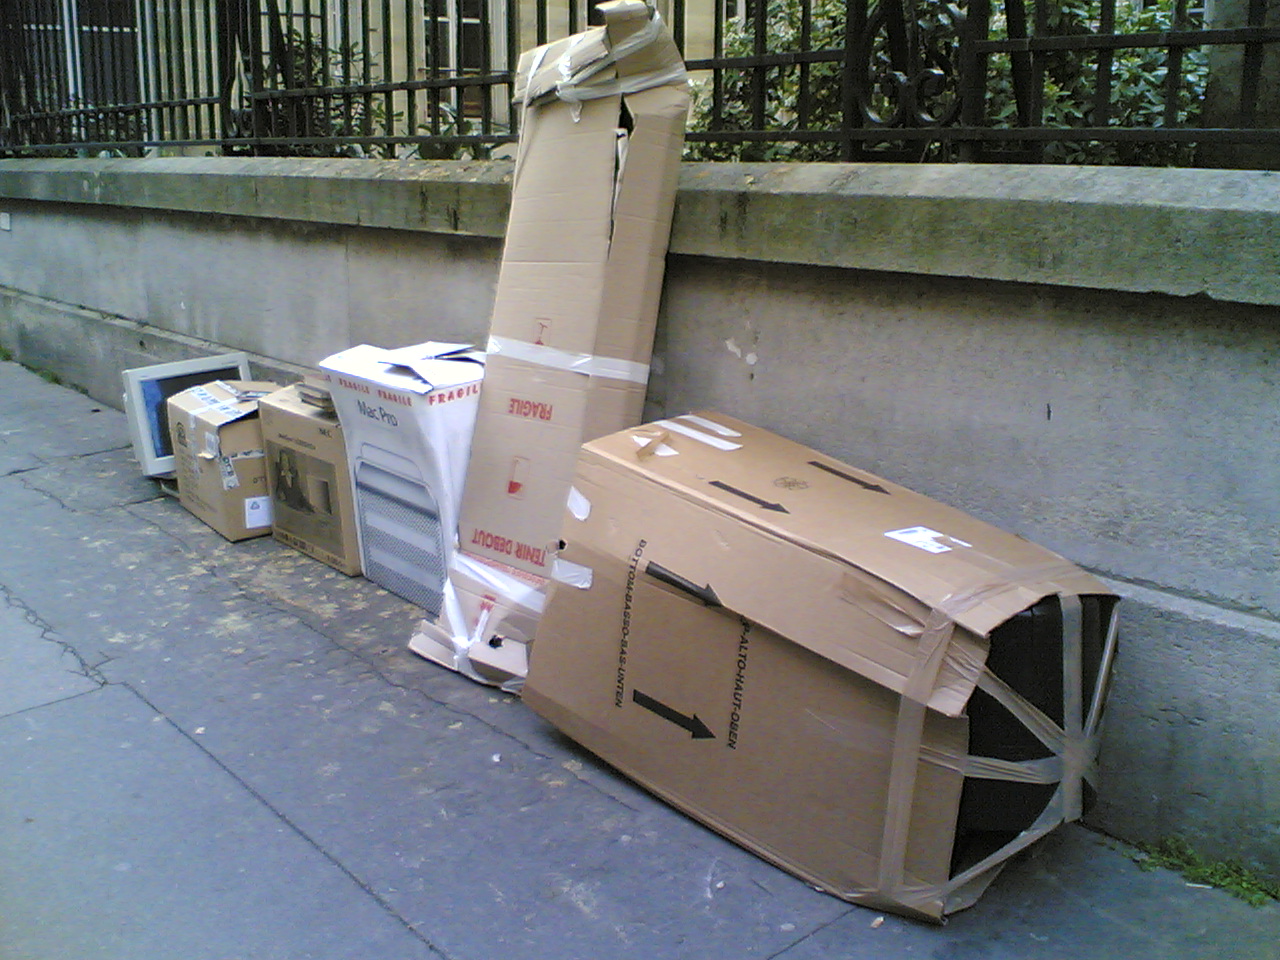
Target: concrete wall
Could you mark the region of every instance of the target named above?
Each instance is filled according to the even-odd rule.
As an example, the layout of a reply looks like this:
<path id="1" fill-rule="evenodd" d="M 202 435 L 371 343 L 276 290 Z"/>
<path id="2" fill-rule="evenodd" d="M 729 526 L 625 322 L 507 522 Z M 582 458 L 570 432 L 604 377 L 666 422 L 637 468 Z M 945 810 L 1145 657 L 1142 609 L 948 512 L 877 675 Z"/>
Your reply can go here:
<path id="1" fill-rule="evenodd" d="M 1212 857 L 1230 857 L 1280 877 L 1280 177 L 1272 173 L 947 166 L 687 165 L 679 196 L 649 399 L 651 415 L 717 407 L 829 452 L 1047 545 L 1108 578 L 1127 599 L 1103 757 L 1106 784 L 1091 822 L 1130 841 L 1182 834 Z M 507 211 L 507 165 L 205 159 L 194 161 L 0 161 L 0 207 L 12 229 L 0 232 L 0 344 L 107 402 L 118 402 L 120 368 L 229 346 L 252 351 L 264 371 L 287 376 L 348 343 L 484 337 Z"/>

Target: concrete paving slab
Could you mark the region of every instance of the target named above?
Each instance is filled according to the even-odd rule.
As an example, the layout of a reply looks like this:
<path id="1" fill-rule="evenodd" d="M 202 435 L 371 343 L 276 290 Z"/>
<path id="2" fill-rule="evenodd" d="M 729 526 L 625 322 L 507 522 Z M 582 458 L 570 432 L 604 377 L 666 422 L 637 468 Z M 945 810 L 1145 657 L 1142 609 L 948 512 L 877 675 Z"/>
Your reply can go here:
<path id="1" fill-rule="evenodd" d="M 0 823 L 0 952 L 7 960 L 123 960 L 240 960 L 377 957 L 438 958 L 426 942 L 209 756 L 126 688 L 115 687 L 0 720 L 0 769 L 5 769 L 5 801 Z"/>
<path id="2" fill-rule="evenodd" d="M 66 645 L 50 634 L 48 626 L 40 622 L 34 613 L 18 605 L 0 587 L 0 718 L 39 706 L 99 689 L 101 683 L 90 666 L 86 664 Z"/>

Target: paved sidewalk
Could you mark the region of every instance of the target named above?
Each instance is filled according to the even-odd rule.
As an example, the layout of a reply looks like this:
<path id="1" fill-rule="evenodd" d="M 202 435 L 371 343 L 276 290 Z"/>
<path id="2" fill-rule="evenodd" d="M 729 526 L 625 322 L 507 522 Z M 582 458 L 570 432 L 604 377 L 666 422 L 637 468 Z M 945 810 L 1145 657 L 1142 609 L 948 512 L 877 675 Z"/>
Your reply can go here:
<path id="1" fill-rule="evenodd" d="M 405 648 L 416 610 L 360 579 L 350 579 L 266 539 L 229 545 L 137 473 L 122 414 L 0 362 L 0 956 L 6 960 L 575 960 L 864 960 L 903 957 L 990 960 L 1277 960 L 1280 956 L 1280 904 L 1258 909 L 1164 871 L 1141 872 L 1114 842 L 1078 827 L 1062 830 L 1009 867 L 978 904 L 943 927 L 931 927 L 843 903 L 806 886 L 672 811 L 575 748 L 513 698 L 419 660 Z"/>

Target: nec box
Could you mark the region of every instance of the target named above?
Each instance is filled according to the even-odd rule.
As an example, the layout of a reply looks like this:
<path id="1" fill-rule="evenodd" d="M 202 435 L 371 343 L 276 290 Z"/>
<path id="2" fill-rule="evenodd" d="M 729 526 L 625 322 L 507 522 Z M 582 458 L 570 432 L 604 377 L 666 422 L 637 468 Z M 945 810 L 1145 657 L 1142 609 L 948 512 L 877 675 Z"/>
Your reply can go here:
<path id="1" fill-rule="evenodd" d="M 511 209 L 492 316 L 487 370 L 458 533 L 462 550 L 546 578 L 580 443 L 640 422 L 689 103 L 687 74 L 675 44 L 657 16 L 642 0 L 618 0 L 600 5 L 605 25 L 523 53 L 514 94 L 522 109 Z"/>
<path id="2" fill-rule="evenodd" d="M 179 499 L 184 507 L 229 540 L 236 541 L 271 533 L 271 502 L 267 487 L 262 435 L 258 413 L 258 399 L 279 388 L 277 384 L 265 382 L 220 380 L 189 388 L 169 398 L 167 409 Z"/>
<path id="3" fill-rule="evenodd" d="M 575 585 L 555 582 L 532 648 L 524 700 L 564 732 L 672 804 L 794 874 L 843 899 L 934 921 L 975 901 L 1006 859 L 1063 821 L 1078 819 L 1092 791 L 1102 706 L 1114 643 L 1114 596 L 1092 576 L 1050 552 L 944 505 L 756 428 L 710 412 L 628 430 L 584 446 L 566 519 L 561 560 Z"/>
<path id="4" fill-rule="evenodd" d="M 465 345 L 430 342 L 392 350 L 370 345 L 357 346 L 322 360 L 319 366 L 330 375 L 329 388 L 345 434 L 363 572 L 367 578 L 432 613 L 439 611 L 445 571 L 456 537 L 458 504 L 466 471 L 469 446 L 484 369 L 483 355 Z"/>
<path id="5" fill-rule="evenodd" d="M 263 397 L 258 404 L 266 458 L 268 487 L 272 500 L 272 530 L 276 539 L 349 575 L 361 573 L 359 547 L 355 524 L 352 492 L 343 432 L 335 412 L 324 410 L 306 401 L 296 383 Z"/>

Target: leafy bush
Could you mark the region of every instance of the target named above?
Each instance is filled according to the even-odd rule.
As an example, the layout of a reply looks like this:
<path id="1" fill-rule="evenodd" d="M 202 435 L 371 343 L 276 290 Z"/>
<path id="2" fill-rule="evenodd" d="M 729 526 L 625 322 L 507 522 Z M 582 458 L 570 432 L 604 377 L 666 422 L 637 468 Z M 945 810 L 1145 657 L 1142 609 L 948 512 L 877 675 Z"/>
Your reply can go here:
<path id="1" fill-rule="evenodd" d="M 692 130 L 730 132 L 763 129 L 782 134 L 802 130 L 838 131 L 842 124 L 841 62 L 811 63 L 804 71 L 794 64 L 765 69 L 731 68 L 722 71 L 720 108 L 717 116 L 712 79 L 704 78 L 696 82 Z M 961 11 L 947 3 L 921 4 L 915 21 L 906 25 L 926 72 L 914 86 L 891 69 L 884 8 L 872 8 L 867 34 L 853 54 L 855 69 L 868 70 L 864 109 L 890 126 L 902 125 L 899 113 L 913 108 L 927 120 L 943 125 L 954 121 L 959 107 L 957 68 Z M 1109 126 L 1158 128 L 1164 125 L 1166 54 L 1163 48 L 1132 48 L 1113 51 Z M 1029 125 L 1063 129 L 1104 124 L 1094 118 L 1094 98 L 1098 77 L 1099 51 L 1056 51 L 1043 55 L 1042 117 Z M 812 0 L 807 46 L 802 28 L 802 7 L 799 0 L 767 0 L 765 32 L 768 53 L 814 50 L 843 51 L 845 39 L 844 0 Z M 1061 141 L 1044 145 L 1044 160 L 1068 163 L 1173 165 L 1189 163 L 1191 145 Z M 838 160 L 839 146 L 831 141 L 746 142 L 690 141 L 687 157 L 705 160 Z M 989 126 L 1010 128 L 1019 126 L 1011 57 L 1005 54 L 988 57 L 985 114 Z M 1179 124 L 1194 126 L 1198 121 L 1208 76 L 1207 55 L 1203 47 L 1186 48 L 1176 98 Z M 1117 0 L 1114 33 L 1162 32 L 1173 28 L 1174 0 L 1158 0 L 1144 7 L 1141 0 Z M 1048 35 L 1081 35 L 1100 31 L 1099 0 L 1066 0 L 1049 14 Z M 723 55 L 729 59 L 755 55 L 755 23 L 748 18 L 726 24 Z M 915 159 L 954 159 L 951 148 L 937 142 L 915 150 Z M 989 37 L 1006 40 L 1008 33 L 1002 6 L 992 14 Z M 752 105 L 755 83 L 765 83 L 763 124 L 757 124 Z M 1197 14 L 1184 27 L 1201 27 Z"/>

